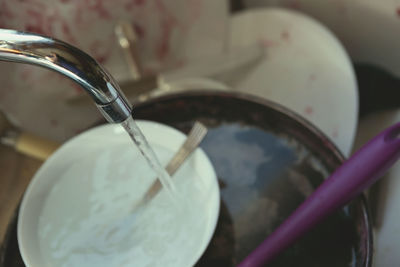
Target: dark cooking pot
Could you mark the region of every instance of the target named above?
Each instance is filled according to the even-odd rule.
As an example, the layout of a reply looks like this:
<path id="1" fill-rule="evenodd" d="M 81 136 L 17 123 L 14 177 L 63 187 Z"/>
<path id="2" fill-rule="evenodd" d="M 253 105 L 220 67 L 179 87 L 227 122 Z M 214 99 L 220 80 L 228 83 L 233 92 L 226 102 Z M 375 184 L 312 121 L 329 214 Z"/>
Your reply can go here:
<path id="1" fill-rule="evenodd" d="M 217 172 L 221 189 L 221 213 L 215 234 L 207 250 L 196 266 L 234 266 L 247 255 L 271 232 L 332 172 L 344 161 L 344 157 L 328 138 L 303 118 L 281 106 L 272 102 L 254 97 L 236 93 L 201 91 L 165 96 L 135 105 L 133 118 L 157 121 L 174 127 L 186 132 L 190 129 L 194 121 L 199 120 L 208 126 L 209 132 L 201 146 L 210 158 Z M 362 195 L 324 221 L 276 259 L 270 266 L 329 267 L 370 267 L 372 260 L 372 233 L 365 199 Z M 0 252 L 0 266 L 9 267 L 24 266 L 20 257 L 16 237 L 16 216 L 11 223 L 4 243 Z"/>

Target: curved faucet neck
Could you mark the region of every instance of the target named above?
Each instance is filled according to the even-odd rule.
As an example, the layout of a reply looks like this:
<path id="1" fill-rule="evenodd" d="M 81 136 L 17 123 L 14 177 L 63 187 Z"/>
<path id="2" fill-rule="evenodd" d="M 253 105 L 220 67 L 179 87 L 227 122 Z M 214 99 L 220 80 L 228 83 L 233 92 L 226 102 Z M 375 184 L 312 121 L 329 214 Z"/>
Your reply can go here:
<path id="1" fill-rule="evenodd" d="M 71 79 L 77 83 L 90 95 L 105 118 L 110 122 L 121 122 L 127 119 L 131 114 L 131 107 L 128 101 L 121 91 L 118 85 L 111 75 L 103 68 L 91 57 L 79 49 L 61 41 L 40 35 L 12 30 L 0 29 L 0 60 L 36 65 L 50 69 L 59 73 Z"/>

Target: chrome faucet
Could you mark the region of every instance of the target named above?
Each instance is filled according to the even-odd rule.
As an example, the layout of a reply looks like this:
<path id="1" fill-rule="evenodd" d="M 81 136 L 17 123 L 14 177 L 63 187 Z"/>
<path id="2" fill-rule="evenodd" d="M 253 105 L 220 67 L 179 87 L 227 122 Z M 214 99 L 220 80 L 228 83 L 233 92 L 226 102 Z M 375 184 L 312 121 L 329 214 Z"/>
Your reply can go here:
<path id="1" fill-rule="evenodd" d="M 114 123 L 118 123 L 127 119 L 131 114 L 131 107 L 128 101 L 121 91 L 118 85 L 111 75 L 104 69 L 91 57 L 79 49 L 61 41 L 40 35 L 4 29 L 0 29 L 0 61 L 7 61 L 16 62 L 41 66 L 55 71 L 71 79 L 80 85 L 91 96 L 99 110 L 108 121 Z"/>

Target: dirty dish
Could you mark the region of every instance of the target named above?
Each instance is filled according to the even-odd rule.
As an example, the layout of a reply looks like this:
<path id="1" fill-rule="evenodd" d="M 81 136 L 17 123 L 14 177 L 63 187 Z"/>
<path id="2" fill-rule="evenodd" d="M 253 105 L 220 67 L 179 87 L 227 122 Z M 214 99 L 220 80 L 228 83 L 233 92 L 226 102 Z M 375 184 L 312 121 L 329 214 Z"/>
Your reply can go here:
<path id="1" fill-rule="evenodd" d="M 138 36 L 139 57 L 146 74 L 156 73 L 160 71 L 185 66 L 198 59 L 223 52 L 226 40 L 226 30 L 229 12 L 228 0 L 217 1 L 211 0 L 194 1 L 178 0 L 137 1 L 123 0 L 105 1 L 101 0 L 87 1 L 63 1 L 36 0 L 34 1 L 2 1 L 1 10 L 8 14 L 0 17 L 0 28 L 4 28 L 37 33 L 53 37 L 73 45 L 89 54 L 110 72 L 118 82 L 129 80 L 130 75 L 128 67 L 118 46 L 114 31 L 115 26 L 121 19 L 132 23 Z M 79 87 L 56 74 L 29 66 L 0 63 L 0 84 L 0 105 L 3 111 L 14 118 L 17 126 L 26 131 L 57 141 L 64 141 L 89 127 L 100 118 L 97 111 L 94 107 L 72 107 L 63 101 L 82 93 Z M 42 119 L 32 121 L 32 116 Z"/>
<path id="2" fill-rule="evenodd" d="M 369 63 L 382 68 L 400 77 L 400 56 L 398 49 L 400 42 L 397 33 L 400 16 L 400 7 L 398 2 L 390 0 L 370 1 L 359 0 L 345 1 L 296 0 L 239 0 L 242 4 L 242 6 L 247 8 L 274 7 L 278 6 L 295 10 L 304 13 L 313 17 L 328 27 L 343 43 L 353 61 L 361 63 Z"/>
<path id="3" fill-rule="evenodd" d="M 298 12 L 276 8 L 261 8 L 247 10 L 234 14 L 231 18 L 230 40 L 229 47 L 236 48 L 259 44 L 265 48 L 264 60 L 249 69 L 242 71 L 234 88 L 236 90 L 256 95 L 281 104 L 296 112 L 310 121 L 325 133 L 338 147 L 344 155 L 348 156 L 351 150 L 356 128 L 358 116 L 358 94 L 356 80 L 350 59 L 338 39 L 326 28 L 315 20 Z"/>

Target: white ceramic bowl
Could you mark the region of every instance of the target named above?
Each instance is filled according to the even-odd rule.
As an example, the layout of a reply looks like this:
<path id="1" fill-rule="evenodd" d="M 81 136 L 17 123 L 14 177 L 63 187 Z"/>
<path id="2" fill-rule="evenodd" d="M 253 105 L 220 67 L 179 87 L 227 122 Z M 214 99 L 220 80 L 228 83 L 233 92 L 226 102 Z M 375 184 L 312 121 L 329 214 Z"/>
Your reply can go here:
<path id="1" fill-rule="evenodd" d="M 154 181 L 155 177 L 122 127 L 118 125 L 103 125 L 85 132 L 68 141 L 47 160 L 35 175 L 24 196 L 20 209 L 18 223 L 18 240 L 21 256 L 28 267 L 66 266 L 192 266 L 200 258 L 211 239 L 215 229 L 219 212 L 219 190 L 215 172 L 207 156 L 201 149 L 197 149 L 178 171 L 173 178 L 179 193 L 174 202 L 165 191 L 161 190 L 146 208 L 133 212 L 133 208 Z M 145 121 L 137 121 L 139 126 L 164 165 L 185 139 L 185 135 L 174 129 L 158 123 Z"/>
<path id="2" fill-rule="evenodd" d="M 326 134 L 338 147 L 344 155 L 348 156 L 351 150 L 357 124 L 358 112 L 358 95 L 356 79 L 349 57 L 339 41 L 328 29 L 315 20 L 298 12 L 277 8 L 260 8 L 237 13 L 231 17 L 230 48 L 248 47 L 257 43 L 265 48 L 265 56 L 259 63 L 246 71 L 242 72 L 237 84 L 232 87 L 237 90 L 256 95 L 276 102 L 296 112 L 311 122 Z"/>

